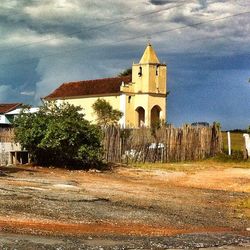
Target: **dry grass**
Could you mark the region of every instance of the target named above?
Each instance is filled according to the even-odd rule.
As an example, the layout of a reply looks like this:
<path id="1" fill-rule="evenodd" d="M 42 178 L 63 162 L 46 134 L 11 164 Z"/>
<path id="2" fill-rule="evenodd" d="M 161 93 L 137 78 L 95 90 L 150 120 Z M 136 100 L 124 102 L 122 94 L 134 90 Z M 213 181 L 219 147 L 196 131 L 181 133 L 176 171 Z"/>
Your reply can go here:
<path id="1" fill-rule="evenodd" d="M 201 170 L 212 169 L 216 169 L 237 168 L 243 168 L 250 169 L 250 163 L 249 161 L 243 162 L 224 162 L 218 161 L 215 159 L 207 159 L 207 160 L 192 162 L 172 163 L 139 163 L 131 165 L 132 167 L 144 169 L 159 169 L 169 171 L 174 171 L 191 172 L 195 172 Z"/>
<path id="2" fill-rule="evenodd" d="M 241 207 L 244 208 L 250 209 L 250 198 L 243 200 L 241 204 Z"/>
<path id="3" fill-rule="evenodd" d="M 238 213 L 238 216 L 241 217 L 243 216 L 241 215 L 247 216 L 245 217 L 250 218 L 250 198 L 246 198 L 248 199 L 244 199 L 237 202 L 232 205 L 236 208 L 236 209 Z"/>
<path id="4" fill-rule="evenodd" d="M 243 133 L 230 133 L 231 135 L 231 146 L 233 151 L 238 150 L 242 150 L 244 147 L 244 142 Z M 224 149 L 227 150 L 228 150 L 227 133 L 228 132 L 222 132 L 223 144 Z"/>

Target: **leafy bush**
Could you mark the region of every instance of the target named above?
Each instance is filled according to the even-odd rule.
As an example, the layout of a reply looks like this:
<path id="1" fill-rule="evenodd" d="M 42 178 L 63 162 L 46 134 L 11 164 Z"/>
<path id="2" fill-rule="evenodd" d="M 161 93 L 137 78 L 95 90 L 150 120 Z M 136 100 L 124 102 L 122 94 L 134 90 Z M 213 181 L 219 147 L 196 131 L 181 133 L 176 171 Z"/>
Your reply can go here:
<path id="1" fill-rule="evenodd" d="M 79 168 L 96 165 L 100 163 L 102 153 L 101 146 L 101 130 L 95 125 L 90 124 L 87 120 L 84 119 L 84 115 L 78 112 L 82 109 L 66 103 L 58 106 L 54 103 L 43 105 L 38 113 L 29 113 L 24 109 L 14 122 L 15 130 L 15 135 L 16 141 L 20 143 L 31 155 L 34 163 L 44 166 L 52 165 L 55 166 L 63 166 Z"/>

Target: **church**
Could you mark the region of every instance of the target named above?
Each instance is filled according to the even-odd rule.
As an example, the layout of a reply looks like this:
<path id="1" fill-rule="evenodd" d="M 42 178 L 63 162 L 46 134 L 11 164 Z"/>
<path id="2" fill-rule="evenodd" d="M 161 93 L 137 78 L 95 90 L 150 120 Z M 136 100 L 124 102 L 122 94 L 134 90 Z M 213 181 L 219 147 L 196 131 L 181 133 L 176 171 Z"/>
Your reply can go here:
<path id="1" fill-rule="evenodd" d="M 139 62 L 132 65 L 132 75 L 117 77 L 64 83 L 56 89 L 50 94 L 44 98 L 47 101 L 54 101 L 57 103 L 67 102 L 77 106 L 81 106 L 86 119 L 94 123 L 96 119 L 92 106 L 98 98 L 104 99 L 110 103 L 114 109 L 122 111 L 123 115 L 119 122 L 120 126 L 125 127 L 133 127 L 150 126 L 159 121 L 166 122 L 166 109 L 167 87 L 167 69 L 166 64 L 161 64 L 151 44 L 148 44 Z"/>

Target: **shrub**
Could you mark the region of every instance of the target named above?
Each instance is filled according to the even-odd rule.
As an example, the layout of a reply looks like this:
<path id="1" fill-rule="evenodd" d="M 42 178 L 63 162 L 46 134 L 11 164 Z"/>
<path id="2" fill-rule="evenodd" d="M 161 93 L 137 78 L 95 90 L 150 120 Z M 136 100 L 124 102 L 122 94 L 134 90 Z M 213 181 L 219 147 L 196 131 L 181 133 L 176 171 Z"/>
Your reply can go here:
<path id="1" fill-rule="evenodd" d="M 113 125 L 117 125 L 118 122 L 121 118 L 123 114 L 122 112 L 116 109 L 113 109 L 109 102 L 104 99 L 102 99 L 98 98 L 96 102 L 92 105 L 92 107 L 94 111 L 97 116 L 97 123 L 102 126 Z"/>
<path id="2" fill-rule="evenodd" d="M 232 150 L 231 156 L 230 157 L 227 153 L 227 151 L 223 150 L 225 151 L 221 153 L 216 156 L 215 157 L 216 160 L 223 162 L 235 162 L 246 161 L 246 159 L 244 159 L 244 156 L 243 151 L 239 150 Z"/>
<path id="3" fill-rule="evenodd" d="M 101 130 L 95 125 L 90 124 L 87 120 L 84 119 L 84 115 L 78 112 L 82 109 L 66 103 L 58 106 L 54 103 L 43 105 L 38 113 L 30 113 L 24 109 L 20 115 L 14 122 L 16 141 L 20 143 L 31 155 L 34 163 L 44 166 L 52 165 L 57 166 L 63 166 L 79 168 L 96 165 L 100 163 L 101 159 Z"/>

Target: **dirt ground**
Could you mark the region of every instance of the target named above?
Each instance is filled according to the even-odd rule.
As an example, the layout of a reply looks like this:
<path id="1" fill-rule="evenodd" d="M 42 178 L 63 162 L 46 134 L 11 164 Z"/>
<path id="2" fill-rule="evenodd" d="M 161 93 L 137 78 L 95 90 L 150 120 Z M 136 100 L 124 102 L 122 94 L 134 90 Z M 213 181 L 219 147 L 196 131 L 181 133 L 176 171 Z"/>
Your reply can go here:
<path id="1" fill-rule="evenodd" d="M 72 171 L 60 169 L 25 166 L 0 168 L 0 249 L 178 249 L 182 248 L 193 249 L 221 247 L 225 249 L 250 249 L 250 217 L 249 206 L 242 206 L 250 197 L 250 168 L 235 168 L 231 165 L 227 167 L 216 167 L 190 171 L 174 171 L 155 169 L 151 170 L 135 168 L 117 167 L 110 171 Z"/>

